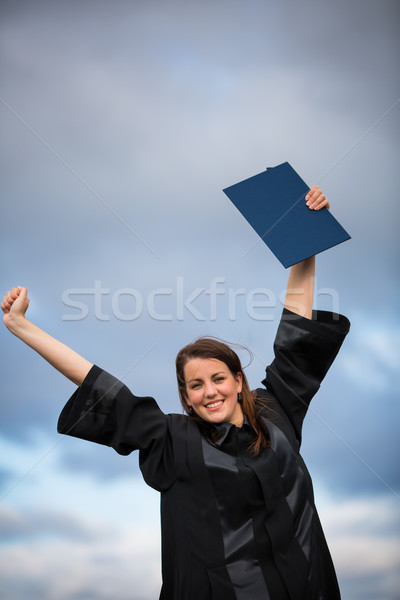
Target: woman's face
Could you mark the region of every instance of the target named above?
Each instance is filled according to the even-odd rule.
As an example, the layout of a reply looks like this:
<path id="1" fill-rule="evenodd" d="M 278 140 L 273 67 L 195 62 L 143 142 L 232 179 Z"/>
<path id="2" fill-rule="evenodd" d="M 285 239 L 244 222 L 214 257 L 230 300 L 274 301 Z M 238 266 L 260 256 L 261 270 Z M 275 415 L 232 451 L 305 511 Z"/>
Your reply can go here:
<path id="1" fill-rule="evenodd" d="M 244 418 L 241 406 L 237 400 L 237 395 L 242 391 L 242 376 L 240 372 L 234 377 L 226 364 L 218 359 L 209 359 L 195 358 L 188 361 L 184 368 L 184 373 L 186 388 L 186 402 L 195 411 L 198 416 L 207 421 L 215 423 L 229 422 L 241 427 Z"/>

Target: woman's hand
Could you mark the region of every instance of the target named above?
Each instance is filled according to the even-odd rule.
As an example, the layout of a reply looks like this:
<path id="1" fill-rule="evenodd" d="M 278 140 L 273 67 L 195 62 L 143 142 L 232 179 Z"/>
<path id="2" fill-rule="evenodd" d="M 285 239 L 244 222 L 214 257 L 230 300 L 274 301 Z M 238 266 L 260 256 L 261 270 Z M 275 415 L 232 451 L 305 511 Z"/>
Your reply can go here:
<path id="1" fill-rule="evenodd" d="M 1 304 L 4 315 L 3 320 L 10 332 L 20 339 L 38 353 L 54 367 L 69 379 L 77 385 L 80 386 L 93 365 L 85 359 L 68 347 L 42 330 L 25 318 L 25 314 L 29 304 L 29 300 L 27 296 L 27 289 L 22 287 L 16 287 L 6 293 Z"/>
<path id="2" fill-rule="evenodd" d="M 320 210 L 321 208 L 325 208 L 329 209 L 330 205 L 326 197 L 322 192 L 318 186 L 313 186 L 310 190 L 306 196 L 306 204 L 310 209 L 315 210 Z"/>
<path id="3" fill-rule="evenodd" d="M 1 308 L 4 313 L 3 321 L 8 328 L 11 323 L 24 318 L 29 305 L 29 300 L 27 296 L 27 289 L 22 287 L 15 287 L 6 293 L 1 304 Z"/>

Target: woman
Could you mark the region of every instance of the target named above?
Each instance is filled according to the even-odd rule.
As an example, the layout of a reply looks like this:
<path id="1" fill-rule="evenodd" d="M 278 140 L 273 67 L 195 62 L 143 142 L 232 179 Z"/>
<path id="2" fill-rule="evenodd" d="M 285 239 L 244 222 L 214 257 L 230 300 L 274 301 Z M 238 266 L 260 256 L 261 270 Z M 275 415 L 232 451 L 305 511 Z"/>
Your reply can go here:
<path id="1" fill-rule="evenodd" d="M 275 359 L 267 369 L 264 387 L 251 392 L 238 357 L 228 345 L 213 339 L 203 338 L 181 349 L 176 360 L 178 387 L 182 405 L 188 416 L 163 414 L 154 399 L 134 396 L 121 382 L 39 329 L 24 317 L 29 303 L 25 288 L 14 288 L 3 298 L 4 321 L 9 330 L 39 353 L 63 374 L 79 386 L 62 411 L 58 423 L 58 432 L 111 446 L 123 456 L 139 448 L 140 469 L 146 482 L 161 493 L 163 587 L 160 598 L 166 600 L 338 600 L 340 595 L 333 566 L 314 504 L 311 479 L 299 453 L 302 423 L 309 404 L 336 355 L 349 329 L 349 322 L 345 317 L 321 311 L 312 312 L 315 260 L 313 256 L 291 268 L 285 306 L 274 344 Z M 315 211 L 330 205 L 316 185 L 307 196 L 308 206 Z"/>

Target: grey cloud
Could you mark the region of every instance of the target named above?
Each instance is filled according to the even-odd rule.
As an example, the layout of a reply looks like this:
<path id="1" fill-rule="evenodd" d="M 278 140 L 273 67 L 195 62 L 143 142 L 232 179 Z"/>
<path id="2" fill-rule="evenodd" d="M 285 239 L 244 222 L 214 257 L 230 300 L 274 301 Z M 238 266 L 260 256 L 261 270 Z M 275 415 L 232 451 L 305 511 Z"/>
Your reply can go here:
<path id="1" fill-rule="evenodd" d="M 319 401 L 315 401 L 307 418 L 304 434 L 303 454 L 315 481 L 327 488 L 334 495 L 341 497 L 348 495 L 358 496 L 365 494 L 378 495 L 384 493 L 397 494 L 400 487 L 400 475 L 396 458 L 399 452 L 398 433 L 398 426 L 393 417 L 397 410 L 397 402 L 394 391 L 380 399 L 376 392 L 355 391 L 344 378 L 342 386 L 332 385 L 329 390 L 319 392 Z"/>
<path id="2" fill-rule="evenodd" d="M 14 477 L 14 472 L 10 469 L 0 466 L 0 494 L 4 492 L 8 487 L 12 481 Z"/>
<path id="3" fill-rule="evenodd" d="M 333 498 L 329 505 L 322 508 L 321 517 L 336 566 L 343 597 L 356 598 L 394 598 L 399 584 L 399 578 L 397 570 L 399 551 L 399 527 L 398 498 L 384 493 L 377 497 L 363 496 L 345 499 Z M 365 587 L 366 581 L 369 589 Z"/>
<path id="4" fill-rule="evenodd" d="M 27 597 L 51 600 L 56 597 L 63 600 L 90 598 L 113 598 L 146 600 L 155 597 L 160 587 L 160 581 L 157 546 L 158 539 L 153 539 L 152 532 L 146 531 L 139 532 L 128 525 L 121 528 L 120 524 L 110 526 L 110 532 L 105 526 L 97 527 L 94 536 L 75 535 L 76 526 L 80 527 L 86 519 L 70 519 L 68 513 L 50 514 L 50 529 L 38 514 L 40 525 L 45 527 L 45 531 L 36 535 L 31 535 L 31 530 L 22 523 L 21 529 L 25 529 L 26 535 L 20 538 L 16 536 L 11 544 L 1 546 L 0 551 L 1 558 L 0 565 L 2 584 L 2 590 L 7 590 L 7 597 L 11 600 L 22 600 Z M 59 517 L 73 528 L 70 536 L 67 531 L 60 539 L 56 536 L 61 530 L 58 523 Z M 26 511 L 28 518 L 36 516 L 30 511 Z M 92 525 L 86 525 L 90 532 Z"/>
<path id="5" fill-rule="evenodd" d="M 359 598 L 363 600 L 398 600 L 398 587 L 399 583 L 391 573 L 384 572 L 384 573 L 370 575 L 366 574 L 361 578 L 357 577 L 341 577 L 340 582 L 340 588 L 344 598 Z"/>
<path id="6" fill-rule="evenodd" d="M 137 452 L 127 457 L 121 457 L 112 449 L 86 443 L 74 443 L 68 438 L 63 446 L 63 451 L 60 457 L 60 466 L 64 471 L 68 471 L 78 475 L 82 473 L 102 483 L 106 482 L 110 483 L 121 478 L 133 478 L 141 476 L 138 466 Z"/>
<path id="7" fill-rule="evenodd" d="M 362 3 L 324 5 L 322 14 L 313 2 L 298 7 L 292 2 L 277 9 L 273 4 L 245 10 L 223 3 L 217 8 L 207 5 L 189 10 L 180 3 L 172 4 L 179 12 L 179 19 L 169 6 L 157 3 L 156 10 L 143 11 L 135 4 L 120 3 L 121 11 L 107 11 L 108 35 L 101 35 L 104 14 L 83 10 L 83 15 L 73 3 L 68 9 L 56 4 L 39 19 L 28 11 L 26 16 L 20 13 L 6 40 L 15 51 L 16 60 L 24 60 L 20 47 L 25 48 L 25 60 L 32 61 L 38 80 L 20 82 L 13 67 L 8 88 L 30 87 L 31 96 L 39 99 L 35 117 L 43 127 L 48 123 L 62 136 L 63 147 L 71 138 L 71 133 L 80 136 L 82 150 L 91 138 L 97 144 L 89 150 L 93 158 L 100 149 L 111 168 L 116 153 L 104 154 L 104 138 L 120 149 L 123 144 L 138 158 L 140 166 L 146 168 L 150 151 L 157 157 L 156 143 L 147 146 L 149 135 L 158 138 L 158 145 L 175 143 L 183 133 L 182 125 L 201 136 L 193 123 L 210 119 L 213 124 L 227 112 L 240 118 L 237 101 L 251 94 L 261 94 L 263 102 L 279 116 L 278 106 L 273 102 L 275 85 L 283 86 L 279 91 L 280 103 L 294 90 L 285 76 L 301 83 L 295 103 L 301 104 L 303 95 L 307 93 L 307 102 L 311 104 L 325 91 L 318 101 L 334 113 L 340 110 L 340 102 L 355 120 L 367 106 L 395 81 L 391 74 L 395 62 L 390 44 L 393 3 L 385 2 L 386 10 L 371 3 Z M 287 21 L 297 15 L 298 10 L 308 27 L 287 28 Z M 370 74 L 357 94 L 353 72 Z M 325 26 L 322 32 L 315 24 L 322 16 L 330 21 L 330 37 Z M 348 86 L 352 94 L 341 99 L 337 92 Z M 374 61 L 387 65 L 387 69 L 380 68 L 371 74 Z M 308 72 L 308 77 L 302 80 L 296 69 L 296 60 L 303 74 Z M 243 21 L 251 25 L 252 37 L 247 36 Z M 40 114 L 40 103 L 47 114 L 45 121 Z M 18 39 L 19 26 L 23 33 L 18 43 L 12 40 Z M 193 160 L 196 148 L 192 146 L 189 150 Z M 376 77 L 386 77 L 380 84 L 376 84 Z M 373 88 L 366 104 L 364 95 Z M 72 28 L 74 33 L 74 46 L 70 44 Z M 100 52 L 93 51 L 92 44 L 99 46 Z M 387 108 L 386 100 L 376 107 Z M 371 38 L 379 40 L 379 45 L 371 42 Z M 81 134 L 86 131 L 90 134 L 89 139 Z M 231 15 L 239 12 L 240 20 Z M 125 134 L 130 131 L 132 143 Z M 247 43 L 237 44 L 242 37 Z M 123 154 L 120 150 L 118 156 L 121 162 Z M 33 45 L 26 40 L 34 37 Z M 207 30 L 207 45 L 203 42 Z M 97 155 L 97 163 L 101 162 L 101 155 Z M 146 160 L 141 164 L 140 153 Z"/>
<path id="8" fill-rule="evenodd" d="M 315 86 L 317 91 L 307 96 L 308 86 L 285 60 L 268 61 L 262 54 L 255 58 L 256 68 L 243 69 L 250 59 L 248 52 L 256 54 L 255 42 L 244 47 L 231 65 L 198 45 L 202 39 L 201 27 L 191 21 L 191 13 L 185 10 L 177 23 L 174 14 L 166 15 L 159 3 L 156 12 L 140 12 L 138 19 L 121 21 L 121 14 L 110 16 L 122 27 L 123 41 L 135 48 L 138 41 L 149 44 L 139 53 L 124 54 L 122 45 L 109 57 L 109 37 L 99 42 L 99 29 L 104 7 L 93 15 L 85 9 L 82 22 L 74 4 L 68 9 L 59 5 L 40 19 L 28 10 L 26 14 L 18 13 L 6 38 L 11 56 L 7 89 L 28 122 L 117 213 L 159 254 L 170 240 L 190 241 L 191 231 L 187 219 L 197 206 L 204 207 L 196 217 L 196 224 L 208 229 L 207 212 L 212 206 L 219 218 L 226 219 L 221 195 L 222 180 L 218 182 L 218 196 L 202 180 L 217 177 L 216 171 L 225 165 L 226 181 L 231 178 L 236 159 L 248 161 L 249 170 L 242 171 L 244 177 L 270 145 L 281 152 L 290 139 L 292 147 L 305 136 L 291 129 L 281 139 L 289 116 L 281 107 L 283 99 L 295 116 L 296 127 L 302 129 L 302 121 L 317 127 L 318 89 L 343 88 L 328 69 L 325 78 Z M 71 238 L 59 238 L 59 228 L 68 226 L 77 238 L 76 249 L 86 255 L 85 234 L 88 227 L 109 244 L 123 237 L 146 255 L 146 250 L 119 220 L 19 122 L 4 108 L 5 124 L 16 145 L 13 167 L 24 146 L 23 173 L 36 172 L 32 193 L 35 201 L 25 204 L 28 219 L 20 225 L 17 210 L 10 209 L 10 219 L 13 226 L 36 233 L 38 239 L 57 239 L 57 256 L 71 256 Z M 184 59 L 180 58 L 179 38 L 174 52 L 162 52 L 144 39 L 141 27 L 143 20 L 154 36 L 158 21 L 165 19 L 168 24 L 158 36 L 167 36 L 178 28 L 184 48 L 188 37 L 194 38 Z M 220 23 L 225 12 L 206 6 L 203 23 L 215 44 L 221 40 L 221 31 L 226 32 L 228 49 L 236 46 Z M 341 37 L 354 41 L 358 34 L 366 47 L 367 35 L 352 28 L 352 23 L 335 12 L 331 15 L 336 25 L 342 24 Z M 316 52 L 312 44 L 297 44 L 291 59 L 306 53 L 307 57 L 333 54 L 328 43 Z M 4 182 L 15 207 L 26 203 L 25 190 L 18 191 L 14 175 Z M 149 214 L 156 210 L 161 215 L 174 213 L 169 239 L 160 221 L 149 224 Z M 259 116 L 255 125 L 269 133 L 269 144 L 254 140 L 255 121 L 247 115 L 250 109 Z M 224 155 L 235 143 L 249 149 L 234 156 L 228 171 Z M 274 30 L 264 36 L 253 35 L 251 39 L 274 46 L 278 36 Z M 25 63 L 33 78 L 19 77 L 13 61 Z M 304 33 L 299 28 L 289 34 L 295 37 L 287 45 L 288 53 Z M 272 14 L 283 24 L 291 14 L 271 8 Z M 243 34 L 241 23 L 233 19 L 228 24 L 236 35 Z M 107 46 L 104 54 L 92 52 L 89 41 Z M 335 54 L 341 68 L 352 70 L 351 61 Z M 210 81 L 227 80 L 226 87 L 210 88 Z M 60 33 L 52 53 L 47 52 L 56 31 Z M 371 94 L 350 117 L 357 119 Z M 364 236 L 370 235 L 375 220 L 369 219 Z M 320 117 L 336 119 L 335 114 L 325 110 Z M 219 153 L 221 162 L 215 160 L 211 139 Z M 363 132 L 376 115 L 369 112 Z M 45 254 L 36 241 L 37 260 Z M 121 11 L 132 11 L 132 5 L 121 3 Z M 380 48 L 385 65 L 388 52 L 385 46 Z M 302 73 L 314 68 L 306 59 Z M 74 27 L 74 43 L 71 48 L 69 30 Z M 317 14 L 311 2 L 308 16 Z M 333 94 L 332 104 L 337 107 L 337 99 Z M 121 248 L 116 246 L 116 255 L 121 256 Z M 197 176 L 200 164 L 205 172 Z M 207 19 L 210 9 L 215 19 Z M 104 262 L 99 248 L 98 261 Z M 138 35 L 130 35 L 130 26 Z"/>
<path id="9" fill-rule="evenodd" d="M 0 510 L 0 535 L 4 541 L 18 541 L 34 538 L 41 538 L 52 537 L 75 540 L 86 541 L 92 541 L 104 535 L 111 535 L 111 532 L 99 531 L 99 529 L 82 522 L 74 515 L 59 511 L 53 510 L 48 508 L 42 509 L 19 510 L 3 504 Z"/>

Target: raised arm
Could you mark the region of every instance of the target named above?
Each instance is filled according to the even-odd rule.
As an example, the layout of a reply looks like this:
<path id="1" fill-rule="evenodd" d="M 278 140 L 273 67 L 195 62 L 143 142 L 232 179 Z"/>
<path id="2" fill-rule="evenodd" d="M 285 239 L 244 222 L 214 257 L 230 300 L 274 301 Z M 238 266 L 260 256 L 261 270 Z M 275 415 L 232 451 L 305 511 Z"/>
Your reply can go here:
<path id="1" fill-rule="evenodd" d="M 39 328 L 31 322 L 26 319 L 25 314 L 29 305 L 29 301 L 26 288 L 20 287 L 14 288 L 5 294 L 1 307 L 4 313 L 3 320 L 9 331 L 38 353 L 55 368 L 74 383 L 80 386 L 93 365 L 74 351 Z"/>
<path id="2" fill-rule="evenodd" d="M 305 260 L 292 266 L 289 277 L 284 307 L 297 314 L 306 318 L 311 319 L 312 313 L 314 290 L 315 270 L 315 255 Z M 329 202 L 318 186 L 314 186 L 306 196 L 307 204 L 310 210 L 319 210 L 324 207 L 329 209 Z"/>

